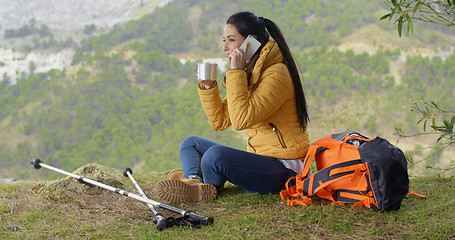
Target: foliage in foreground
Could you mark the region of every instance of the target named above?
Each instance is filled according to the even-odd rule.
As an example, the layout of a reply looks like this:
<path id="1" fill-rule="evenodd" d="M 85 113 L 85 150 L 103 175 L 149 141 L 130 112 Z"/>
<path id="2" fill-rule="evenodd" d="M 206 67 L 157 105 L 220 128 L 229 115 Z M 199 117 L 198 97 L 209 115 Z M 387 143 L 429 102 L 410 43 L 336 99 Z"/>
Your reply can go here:
<path id="1" fill-rule="evenodd" d="M 411 179 L 411 189 L 428 196 L 428 200 L 410 196 L 405 198 L 399 211 L 379 213 L 365 208 L 352 209 L 351 205 L 337 206 L 316 198 L 310 207 L 289 207 L 276 195 L 261 195 L 249 193 L 229 183 L 217 199 L 207 202 L 176 205 L 176 207 L 187 210 L 193 210 L 203 215 L 215 217 L 214 225 L 193 229 L 185 227 L 176 227 L 159 232 L 152 222 L 152 214 L 143 203 L 105 191 L 98 191 L 98 194 L 84 194 L 67 197 L 58 197 L 54 192 L 38 193 L 45 182 L 34 182 L 19 184 L 0 184 L 0 234 L 8 239 L 132 239 L 265 239 L 291 238 L 298 239 L 316 238 L 321 239 L 395 239 L 449 239 L 455 237 L 455 178 L 421 178 Z M 150 198 L 157 200 L 153 193 L 153 184 L 167 176 L 164 172 L 160 174 L 136 174 L 136 178 Z M 119 177 L 115 180 L 122 183 L 124 189 L 136 193 L 134 186 L 123 177 Z M 166 211 L 160 210 L 166 216 L 171 216 Z M 90 187 L 78 184 L 86 188 Z"/>
<path id="2" fill-rule="evenodd" d="M 408 33 L 413 31 L 413 20 L 416 20 L 430 23 L 434 23 L 447 26 L 455 26 L 455 1 L 451 0 L 442 1 L 424 0 L 384 0 L 390 9 L 390 11 L 380 19 L 384 19 L 388 18 L 390 21 L 396 14 L 399 17 L 394 21 L 396 22 L 399 36 L 401 37 L 403 30 L 403 25 L 407 24 L 407 31 Z"/>
<path id="3" fill-rule="evenodd" d="M 440 145 L 435 145 L 434 150 L 430 155 L 416 162 L 412 157 L 408 156 L 408 160 L 411 165 L 411 167 L 417 163 L 422 162 L 441 154 L 445 149 L 449 150 L 455 146 L 455 111 L 451 111 L 442 109 L 434 102 L 429 103 L 425 102 L 422 104 L 416 103 L 412 110 L 420 114 L 420 119 L 417 123 L 423 123 L 423 127 L 424 133 L 413 135 L 406 135 L 402 129 L 396 129 L 397 134 L 401 137 L 414 137 L 419 135 L 434 134 L 438 136 L 436 143 Z M 450 172 L 455 169 L 455 164 L 452 164 L 443 168 L 430 165 L 425 167 L 440 171 L 442 173 Z M 432 131 L 426 129 L 429 124 L 432 130 Z"/>

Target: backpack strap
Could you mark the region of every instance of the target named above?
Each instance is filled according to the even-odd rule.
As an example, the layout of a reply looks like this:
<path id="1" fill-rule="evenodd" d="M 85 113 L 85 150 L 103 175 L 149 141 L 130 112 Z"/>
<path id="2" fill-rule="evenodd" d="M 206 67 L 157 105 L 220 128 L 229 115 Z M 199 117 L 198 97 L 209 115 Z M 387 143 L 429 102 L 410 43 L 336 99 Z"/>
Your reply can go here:
<path id="1" fill-rule="evenodd" d="M 342 144 L 352 139 L 360 139 L 369 141 L 369 139 L 359 134 L 350 135 L 355 132 L 347 131 L 342 133 L 329 135 L 316 141 L 310 146 L 306 155 L 303 161 L 302 173 L 289 179 L 286 184 L 286 189 L 281 191 L 280 196 L 284 201 L 286 198 L 289 206 L 299 205 L 303 205 L 305 206 L 311 203 L 311 199 L 307 197 L 316 194 L 321 197 L 336 202 L 333 196 L 333 192 L 325 189 L 326 187 L 340 180 L 347 178 L 354 173 L 357 168 L 355 165 L 360 164 L 359 160 L 345 162 L 340 165 L 336 164 L 330 167 L 325 168 L 310 176 L 310 167 L 317 154 L 329 149 L 336 149 Z M 295 179 L 297 185 L 289 187 L 289 181 Z M 290 198 L 302 198 L 300 199 L 296 199 L 290 200 Z"/>
<path id="2" fill-rule="evenodd" d="M 367 208 L 371 208 L 371 205 L 373 205 L 377 206 L 377 204 L 375 200 L 372 196 L 372 192 L 369 192 L 369 195 L 371 196 L 366 196 L 361 200 L 353 205 L 353 209 L 354 208 L 358 207 L 363 206 Z"/>
<path id="3" fill-rule="evenodd" d="M 293 177 L 292 177 L 285 183 L 286 189 L 281 191 L 280 194 L 280 198 L 281 196 L 282 200 L 287 200 L 287 205 L 290 206 L 301 205 L 306 206 L 310 204 L 311 204 L 312 200 L 310 198 L 303 196 L 303 194 L 301 191 L 297 190 L 297 186 L 305 181 L 302 180 L 305 179 L 302 175 L 298 174 L 297 176 Z M 291 179 L 296 179 L 297 184 L 290 187 L 289 188 L 289 183 Z M 302 198 L 300 199 L 295 199 L 291 200 L 291 198 Z M 299 185 L 299 189 L 302 189 L 301 185 L 300 187 Z"/>
<path id="4" fill-rule="evenodd" d="M 347 178 L 352 178 L 353 175 L 361 162 L 360 160 L 353 160 L 351 161 L 343 162 L 323 169 L 314 174 L 307 179 L 304 180 L 306 181 L 303 185 L 303 193 L 310 196 L 313 195 L 321 189 L 326 187 L 342 179 Z"/>
<path id="5" fill-rule="evenodd" d="M 282 200 L 287 199 L 288 206 L 301 205 L 305 206 L 311 203 L 310 196 L 316 195 L 322 198 L 330 200 L 334 203 L 338 203 L 336 199 L 334 199 L 332 189 L 331 191 L 329 186 L 344 179 L 353 179 L 354 174 L 361 164 L 363 165 L 360 160 L 349 161 L 344 162 L 325 168 L 306 178 L 299 176 L 289 179 L 286 185 L 287 189 L 280 192 Z M 294 186 L 288 187 L 289 180 L 296 179 L 296 185 Z M 292 198 L 302 198 L 300 199 L 290 199 Z"/>
<path id="6" fill-rule="evenodd" d="M 369 169 L 367 163 L 364 163 L 355 165 L 356 168 L 354 173 L 351 176 L 350 182 L 353 182 L 353 186 L 355 190 L 342 189 L 338 189 L 335 191 L 336 197 L 338 203 L 354 203 L 353 208 L 363 206 L 371 209 L 371 205 L 377 206 L 376 199 L 369 183 Z M 362 190 L 365 187 L 361 187 L 362 183 L 367 183 L 366 189 Z"/>
<path id="7" fill-rule="evenodd" d="M 414 191 L 408 191 L 407 195 L 412 195 L 422 198 L 427 198 L 427 196 L 420 194 Z"/>
<path id="8" fill-rule="evenodd" d="M 310 146 L 308 150 L 307 154 L 303 160 L 302 174 L 300 175 L 308 177 L 309 175 L 311 165 L 314 160 L 316 155 L 321 152 L 325 151 L 327 148 L 315 144 L 316 142 Z"/>
<path id="9" fill-rule="evenodd" d="M 310 198 L 304 196 L 301 190 L 303 187 L 302 185 L 305 179 L 307 179 L 310 175 L 310 168 L 313 161 L 316 155 L 320 152 L 326 150 L 326 148 L 318 146 L 317 141 L 311 145 L 308 150 L 307 154 L 303 160 L 302 173 L 288 179 L 285 185 L 286 189 L 285 189 L 280 192 L 280 196 L 282 200 L 287 200 L 288 207 L 289 206 L 301 205 L 306 206 L 312 202 Z M 289 182 L 295 178 L 296 185 L 289 187 Z M 302 198 L 298 199 L 289 200 L 292 198 Z"/>

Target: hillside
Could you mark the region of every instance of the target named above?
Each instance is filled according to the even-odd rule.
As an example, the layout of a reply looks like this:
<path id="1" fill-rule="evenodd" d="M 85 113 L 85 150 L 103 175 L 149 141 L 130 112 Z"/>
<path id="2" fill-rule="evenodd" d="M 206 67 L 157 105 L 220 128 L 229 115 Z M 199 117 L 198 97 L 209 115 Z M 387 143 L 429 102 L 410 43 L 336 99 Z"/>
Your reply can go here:
<path id="1" fill-rule="evenodd" d="M 71 67 L 71 60 L 74 53 L 74 47 L 82 40 L 96 34 L 101 34 L 110 30 L 114 26 L 140 17 L 156 8 L 168 4 L 172 0 L 118 0 L 113 5 L 111 1 L 68 1 L 54 0 L 32 1 L 23 0 L 13 1 L 0 0 L 0 41 L 1 45 L 0 54 L 0 73 L 8 75 L 13 85 L 22 72 L 29 74 L 31 61 L 35 66 L 34 73 L 42 73 L 54 69 L 64 70 Z"/>
<path id="2" fill-rule="evenodd" d="M 422 130 L 416 123 L 419 117 L 410 110 L 415 101 L 436 100 L 442 107 L 453 109 L 452 97 L 455 89 L 453 42 L 455 35 L 452 30 L 447 31 L 424 24 L 417 25 L 415 35 L 399 38 L 394 26 L 388 22 L 378 20 L 385 10 L 380 2 L 346 0 L 342 1 L 270 1 L 267 5 L 260 1 L 174 1 L 139 18 L 114 26 L 109 30 L 85 37 L 68 48 L 52 47 L 44 49 L 41 43 L 33 52 L 53 52 L 70 51 L 73 55 L 65 68 L 19 73 L 13 85 L 5 74 L 0 85 L 0 171 L 2 176 L 19 179 L 55 178 L 51 173 L 32 172 L 23 167 L 31 158 L 41 158 L 52 164 L 73 170 L 82 165 L 95 162 L 114 168 L 131 166 L 136 170 L 144 172 L 168 170 L 179 166 L 178 150 L 180 142 L 189 135 L 200 135 L 244 150 L 245 141 L 242 135 L 230 129 L 224 132 L 213 132 L 208 125 L 198 99 L 196 88 L 195 63 L 205 58 L 222 58 L 220 34 L 226 17 L 235 11 L 250 10 L 274 20 L 282 29 L 292 49 L 303 78 L 310 109 L 310 137 L 312 141 L 329 134 L 352 129 L 371 137 L 379 135 L 395 143 L 410 156 L 425 158 L 430 152 L 419 150 L 434 144 L 436 138 L 397 139 L 393 134 L 395 126 L 413 134 Z M 425 161 L 411 173 L 415 175 L 437 174 L 425 168 L 426 164 L 446 165 L 455 159 L 451 151 Z M 51 41 L 48 36 L 43 38 L 46 43 Z M 25 51 L 19 44 L 17 52 Z M 224 76 L 220 71 L 218 81 Z"/>
<path id="3" fill-rule="evenodd" d="M 117 24 L 121 24 L 132 19 L 143 16 L 144 10 L 150 10 L 157 6 L 164 6 L 173 0 L 117 0 L 114 5 L 110 0 L 100 0 L 96 1 L 82 0 L 79 1 L 57 0 L 31 1 L 23 0 L 10 1 L 6 0 L 0 0 L 0 20 L 2 29 L 10 29 L 19 28 L 33 19 L 38 23 L 47 25 L 53 32 L 57 32 L 59 37 L 66 36 L 61 34 L 72 35 L 77 32 L 82 32 L 84 26 L 92 24 L 96 25 L 98 29 L 108 29 Z"/>

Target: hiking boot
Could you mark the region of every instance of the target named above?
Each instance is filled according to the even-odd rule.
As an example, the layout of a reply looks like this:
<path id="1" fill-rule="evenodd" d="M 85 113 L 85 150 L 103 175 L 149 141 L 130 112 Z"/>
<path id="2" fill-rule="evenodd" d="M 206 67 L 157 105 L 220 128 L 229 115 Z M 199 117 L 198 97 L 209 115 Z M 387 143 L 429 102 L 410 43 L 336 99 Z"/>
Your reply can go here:
<path id="1" fill-rule="evenodd" d="M 217 190 L 215 186 L 210 184 L 203 184 L 200 180 L 196 179 L 186 179 L 178 180 L 175 179 L 171 180 L 163 180 L 157 183 L 155 187 L 155 192 L 159 197 L 168 202 L 173 203 L 180 203 L 194 201 L 201 201 L 210 200 L 215 198 L 217 194 Z"/>
<path id="2" fill-rule="evenodd" d="M 175 169 L 173 170 L 168 173 L 168 180 L 179 180 L 184 178 L 184 174 L 182 169 Z"/>

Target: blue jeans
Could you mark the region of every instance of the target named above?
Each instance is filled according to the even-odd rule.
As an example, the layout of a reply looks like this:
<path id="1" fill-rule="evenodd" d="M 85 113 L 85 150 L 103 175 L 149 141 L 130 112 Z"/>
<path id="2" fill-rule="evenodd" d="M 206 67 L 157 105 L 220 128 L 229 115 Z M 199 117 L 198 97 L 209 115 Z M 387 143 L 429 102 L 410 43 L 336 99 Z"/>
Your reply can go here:
<path id="1" fill-rule="evenodd" d="M 256 154 L 236 149 L 196 136 L 190 136 L 181 143 L 180 154 L 184 176 L 186 178 L 192 175 L 196 175 L 205 183 L 214 185 L 219 189 L 228 181 L 248 191 L 262 194 L 273 193 L 278 193 L 285 188 L 286 181 L 297 174 L 292 170 L 285 168 L 283 164 L 275 158 Z"/>

